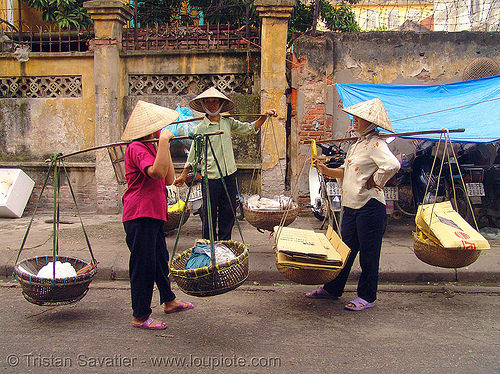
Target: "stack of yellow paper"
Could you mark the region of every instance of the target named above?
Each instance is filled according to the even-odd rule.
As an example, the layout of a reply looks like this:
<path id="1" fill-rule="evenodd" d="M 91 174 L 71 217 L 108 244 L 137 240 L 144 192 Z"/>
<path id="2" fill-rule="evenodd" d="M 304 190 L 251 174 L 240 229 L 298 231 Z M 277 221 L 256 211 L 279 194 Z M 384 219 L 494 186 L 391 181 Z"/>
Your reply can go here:
<path id="1" fill-rule="evenodd" d="M 311 230 L 300 229 L 285 227 L 276 227 L 274 232 L 276 237 L 277 259 L 280 265 L 298 268 L 313 269 L 337 269 L 343 267 L 350 252 L 349 248 L 342 242 L 334 230 L 329 226 L 326 235 L 322 233 L 317 233 Z"/>

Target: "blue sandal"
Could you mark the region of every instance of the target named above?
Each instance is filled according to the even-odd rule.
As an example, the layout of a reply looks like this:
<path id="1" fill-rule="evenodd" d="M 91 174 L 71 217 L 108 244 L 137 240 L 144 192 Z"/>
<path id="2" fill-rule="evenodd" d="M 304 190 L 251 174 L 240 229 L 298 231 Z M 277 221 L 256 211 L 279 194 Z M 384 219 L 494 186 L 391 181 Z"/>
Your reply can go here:
<path id="1" fill-rule="evenodd" d="M 359 297 L 356 297 L 356 298 L 349 303 L 350 304 L 345 305 L 345 309 L 353 311 L 359 311 L 375 306 L 375 302 L 370 303 L 363 299 Z"/>

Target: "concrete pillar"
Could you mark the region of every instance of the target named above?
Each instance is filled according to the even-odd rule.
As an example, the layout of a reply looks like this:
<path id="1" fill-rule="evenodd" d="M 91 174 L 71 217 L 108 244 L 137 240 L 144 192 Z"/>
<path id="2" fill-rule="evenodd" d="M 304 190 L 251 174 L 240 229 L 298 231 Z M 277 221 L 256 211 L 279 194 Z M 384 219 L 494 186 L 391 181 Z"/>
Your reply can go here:
<path id="1" fill-rule="evenodd" d="M 95 145 L 101 145 L 108 144 L 120 140 L 122 130 L 120 117 L 122 102 L 120 91 L 120 61 L 119 52 L 121 48 L 123 25 L 131 18 L 132 14 L 130 7 L 121 1 L 94 0 L 83 3 L 94 22 L 95 37 L 91 43 L 94 53 L 95 109 Z M 115 214 L 121 211 L 121 192 L 115 176 L 111 162 L 106 149 L 96 152 L 96 160 L 95 173 L 97 189 L 97 213 L 104 214 Z"/>
<path id="2" fill-rule="evenodd" d="M 261 111 L 273 108 L 278 110 L 278 118 L 273 118 L 261 129 L 262 152 L 261 150 L 262 162 L 261 191 L 262 196 L 271 197 L 283 193 L 285 188 L 286 164 L 286 131 L 285 127 L 286 111 L 286 98 L 285 94 L 286 84 L 286 50 L 288 21 L 295 5 L 296 0 L 255 0 L 254 4 L 261 20 Z"/>

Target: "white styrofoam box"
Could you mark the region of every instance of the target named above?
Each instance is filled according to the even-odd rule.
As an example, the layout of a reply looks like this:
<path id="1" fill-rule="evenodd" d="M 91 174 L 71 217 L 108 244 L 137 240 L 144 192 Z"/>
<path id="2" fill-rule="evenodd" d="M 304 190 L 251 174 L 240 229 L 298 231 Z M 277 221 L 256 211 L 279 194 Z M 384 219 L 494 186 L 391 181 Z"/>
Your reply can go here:
<path id="1" fill-rule="evenodd" d="M 35 182 L 25 173 L 20 169 L 0 169 L 0 217 L 8 217 L 17 218 L 21 217 L 32 192 Z"/>

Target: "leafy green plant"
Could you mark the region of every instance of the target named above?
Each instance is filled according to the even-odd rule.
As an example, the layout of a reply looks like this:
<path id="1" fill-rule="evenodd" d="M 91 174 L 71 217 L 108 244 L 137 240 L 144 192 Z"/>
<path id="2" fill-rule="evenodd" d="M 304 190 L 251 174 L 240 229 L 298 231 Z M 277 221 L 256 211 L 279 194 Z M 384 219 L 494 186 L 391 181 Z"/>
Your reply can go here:
<path id="1" fill-rule="evenodd" d="M 333 6 L 326 0 L 319 0 L 318 18 L 325 26 L 328 30 L 344 32 L 355 32 L 360 31 L 359 26 L 355 20 L 355 16 L 348 4 L 354 4 L 358 2 L 358 0 L 352 0 L 342 1 L 340 6 Z M 295 13 L 290 22 L 289 27 L 289 37 L 291 33 L 307 33 L 313 31 L 315 2 L 313 1 L 306 3 L 301 0 L 298 0 L 295 9 Z"/>
<path id="2" fill-rule="evenodd" d="M 86 0 L 22 0 L 28 7 L 36 9 L 42 12 L 42 20 L 62 29 L 76 29 L 85 28 L 94 24 L 91 18 L 83 7 L 83 2 Z"/>

